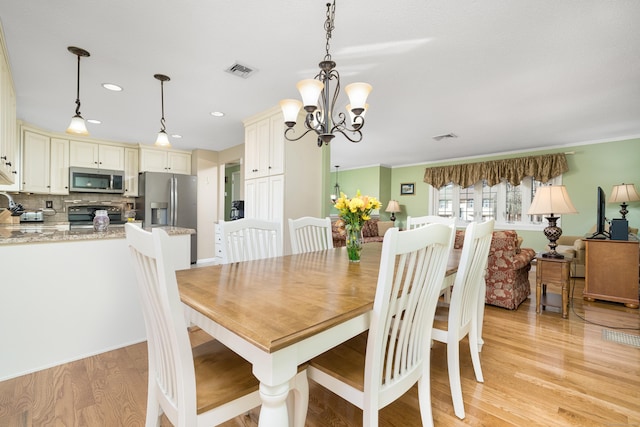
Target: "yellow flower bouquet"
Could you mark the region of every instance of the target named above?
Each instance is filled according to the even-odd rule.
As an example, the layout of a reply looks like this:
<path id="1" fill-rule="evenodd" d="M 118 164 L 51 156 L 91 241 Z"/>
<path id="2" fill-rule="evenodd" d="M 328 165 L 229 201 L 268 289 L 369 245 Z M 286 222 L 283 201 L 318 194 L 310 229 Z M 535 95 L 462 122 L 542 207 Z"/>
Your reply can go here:
<path id="1" fill-rule="evenodd" d="M 369 220 L 372 210 L 380 209 L 381 205 L 377 198 L 368 196 L 362 196 L 358 189 L 355 197 L 349 199 L 345 194 L 341 192 L 339 197 L 336 201 L 334 206 L 338 210 L 340 219 L 343 221 L 346 234 L 346 246 L 350 262 L 359 262 L 362 245 L 361 231 L 365 222 Z"/>

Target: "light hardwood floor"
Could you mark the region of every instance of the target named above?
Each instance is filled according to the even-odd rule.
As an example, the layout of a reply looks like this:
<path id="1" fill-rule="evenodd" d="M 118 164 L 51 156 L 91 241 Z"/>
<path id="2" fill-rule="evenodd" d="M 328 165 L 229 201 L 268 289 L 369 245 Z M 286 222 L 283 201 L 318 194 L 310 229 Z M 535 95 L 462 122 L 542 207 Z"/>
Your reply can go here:
<path id="1" fill-rule="evenodd" d="M 563 320 L 558 312 L 545 311 L 540 315 L 535 314 L 535 293 L 514 312 L 486 305 L 484 329 L 485 344 L 481 356 L 485 383 L 475 383 L 466 339 L 461 343 L 462 386 L 466 412 L 465 421 L 454 417 L 448 382 L 445 346 L 436 342 L 432 351 L 432 402 L 435 426 L 477 425 L 496 426 L 640 426 L 640 348 L 602 340 L 603 325 L 636 329 L 620 331 L 640 336 L 640 310 L 626 308 L 621 304 L 601 302 L 587 303 L 581 297 L 584 280 L 577 279 L 572 309 L 567 320 Z M 145 417 L 147 361 L 146 345 L 142 343 L 6 381 L 0 383 L 0 426 L 143 426 Z M 312 427 L 361 426 L 361 411 L 312 383 L 307 425 Z M 380 426 L 420 426 L 416 387 L 380 414 Z M 225 423 L 224 427 L 257 426 L 258 409 Z M 195 342 L 208 338 L 200 330 L 191 336 Z M 164 419 L 162 426 L 170 426 Z M 535 274 L 530 282 L 535 285 Z"/>

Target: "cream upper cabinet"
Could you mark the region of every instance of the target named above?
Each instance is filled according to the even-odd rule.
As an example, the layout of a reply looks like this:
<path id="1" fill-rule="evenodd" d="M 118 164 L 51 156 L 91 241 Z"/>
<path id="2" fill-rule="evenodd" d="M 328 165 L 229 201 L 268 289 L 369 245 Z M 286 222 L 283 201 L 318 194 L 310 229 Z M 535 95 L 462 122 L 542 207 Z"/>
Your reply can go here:
<path id="1" fill-rule="evenodd" d="M 125 166 L 125 156 L 124 147 L 90 142 L 76 141 L 71 141 L 70 146 L 70 166 L 79 167 L 95 168 L 117 170 L 124 170 Z"/>
<path id="2" fill-rule="evenodd" d="M 64 195 L 69 194 L 69 166 L 70 144 L 69 140 L 57 138 L 51 138 L 50 145 L 50 194 L 55 194 Z"/>
<path id="3" fill-rule="evenodd" d="M 19 136 L 17 131 L 16 114 L 16 97 L 8 61 L 7 58 L 2 30 L 0 27 L 0 184 L 12 185 L 19 186 Z M 3 189 L 10 189 L 8 186 Z"/>
<path id="4" fill-rule="evenodd" d="M 21 191 L 42 194 L 57 194 L 64 195 L 69 194 L 69 141 L 65 139 L 53 138 L 43 134 L 25 130 L 23 137 L 23 147 L 22 180 Z"/>
<path id="5" fill-rule="evenodd" d="M 184 151 L 158 149 L 147 147 L 140 147 L 140 172 L 164 172 L 191 175 L 191 153 Z"/>
<path id="6" fill-rule="evenodd" d="M 317 148 L 315 133 L 311 133 L 297 141 L 287 141 L 284 137 L 284 125 L 280 108 L 275 108 L 245 120 L 245 180 L 244 209 L 245 217 L 279 222 L 282 227 L 285 254 L 291 253 L 286 219 L 305 216 L 322 217 L 323 182 L 330 172 L 329 161 L 322 154 L 328 155 L 326 147 Z"/>
<path id="7" fill-rule="evenodd" d="M 139 150 L 136 148 L 124 148 L 125 156 L 125 165 L 124 169 L 125 175 L 125 187 L 124 196 L 138 196 L 138 182 L 139 160 Z"/>
<path id="8" fill-rule="evenodd" d="M 276 113 L 261 118 L 255 121 L 251 120 L 245 121 L 245 179 L 259 178 L 284 173 L 284 133 L 282 114 Z"/>

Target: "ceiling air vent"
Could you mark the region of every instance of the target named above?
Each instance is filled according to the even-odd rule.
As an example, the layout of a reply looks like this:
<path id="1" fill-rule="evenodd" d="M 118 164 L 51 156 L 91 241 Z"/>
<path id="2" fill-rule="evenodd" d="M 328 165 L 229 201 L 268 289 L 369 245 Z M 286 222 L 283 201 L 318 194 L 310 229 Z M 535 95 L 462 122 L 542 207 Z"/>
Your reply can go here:
<path id="1" fill-rule="evenodd" d="M 256 70 L 255 70 L 250 67 L 237 63 L 235 63 L 227 69 L 225 71 L 231 74 L 245 79 L 251 76 Z"/>
<path id="2" fill-rule="evenodd" d="M 434 139 L 436 141 L 440 141 L 443 139 L 455 138 L 459 137 L 455 134 L 453 133 L 446 133 L 448 134 L 444 134 L 433 136 L 432 139 Z"/>

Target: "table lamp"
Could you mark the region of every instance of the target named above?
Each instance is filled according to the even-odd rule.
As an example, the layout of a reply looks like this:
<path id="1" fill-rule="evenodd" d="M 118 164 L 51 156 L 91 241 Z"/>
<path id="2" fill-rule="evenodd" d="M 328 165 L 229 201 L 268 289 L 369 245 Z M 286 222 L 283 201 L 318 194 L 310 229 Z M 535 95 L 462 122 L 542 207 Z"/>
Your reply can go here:
<path id="1" fill-rule="evenodd" d="M 620 212 L 624 221 L 628 212 L 627 207 L 627 202 L 640 201 L 640 196 L 636 190 L 633 184 L 625 184 L 623 183 L 619 185 L 614 185 L 609 199 L 609 203 L 620 203 L 621 208 Z"/>
<path id="2" fill-rule="evenodd" d="M 395 214 L 397 212 L 401 212 L 398 202 L 394 200 L 390 200 L 385 210 L 387 212 L 391 212 L 390 220 L 395 222 L 396 219 Z"/>
<path id="3" fill-rule="evenodd" d="M 536 191 L 535 196 L 527 213 L 530 215 L 546 215 L 549 225 L 544 229 L 544 233 L 549 241 L 549 245 L 550 251 L 542 254 L 542 257 L 562 259 L 564 256 L 556 252 L 557 243 L 556 242 L 562 234 L 562 229 L 556 225 L 558 217 L 553 214 L 573 214 L 577 212 L 570 199 L 564 185 L 558 185 L 556 186 L 545 186 L 539 187 Z"/>

